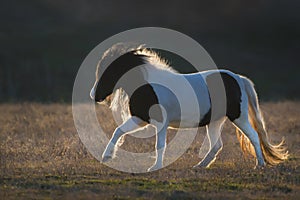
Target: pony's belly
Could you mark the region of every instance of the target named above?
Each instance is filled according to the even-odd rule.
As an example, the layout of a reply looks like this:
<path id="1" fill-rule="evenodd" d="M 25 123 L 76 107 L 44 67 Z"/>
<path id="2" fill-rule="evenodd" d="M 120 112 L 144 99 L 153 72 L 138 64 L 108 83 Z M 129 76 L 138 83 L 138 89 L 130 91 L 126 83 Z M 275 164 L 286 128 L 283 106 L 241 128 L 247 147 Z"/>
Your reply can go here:
<path id="1" fill-rule="evenodd" d="M 194 128 L 199 127 L 199 121 L 190 120 L 186 121 L 188 120 L 173 120 L 175 121 L 170 121 L 169 123 L 169 127 L 176 128 Z"/>
<path id="2" fill-rule="evenodd" d="M 196 124 L 192 124 L 188 123 L 190 124 L 180 123 L 182 124 L 178 123 L 174 122 L 175 123 L 171 123 L 170 122 L 169 127 L 178 129 L 181 128 L 187 129 L 190 128 L 197 128 L 200 127 Z"/>

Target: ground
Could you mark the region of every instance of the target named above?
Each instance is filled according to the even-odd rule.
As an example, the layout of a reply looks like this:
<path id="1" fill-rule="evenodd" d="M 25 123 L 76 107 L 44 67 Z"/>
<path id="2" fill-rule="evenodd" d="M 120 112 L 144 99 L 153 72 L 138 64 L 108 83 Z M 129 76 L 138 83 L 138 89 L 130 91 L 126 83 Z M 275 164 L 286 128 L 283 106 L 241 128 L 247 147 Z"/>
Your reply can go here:
<path id="1" fill-rule="evenodd" d="M 277 143 L 284 135 L 290 155 L 289 159 L 285 162 L 276 166 L 262 169 L 254 169 L 255 162 L 253 158 L 243 156 L 236 138 L 234 127 L 227 121 L 223 131 L 224 148 L 214 164 L 208 169 L 193 169 L 192 166 L 199 162 L 198 151 L 204 137 L 205 129 L 200 128 L 194 142 L 184 155 L 174 163 L 163 169 L 151 173 L 135 174 L 119 172 L 104 165 L 90 155 L 80 140 L 73 123 L 71 104 L 41 104 L 35 103 L 13 104 L 0 104 L 0 199 L 92 199 L 96 198 L 107 199 L 197 199 L 300 199 L 300 172 L 299 168 L 300 160 L 300 102 L 285 101 L 283 102 L 262 102 L 262 109 L 272 142 Z M 146 140 L 150 145 L 139 145 L 139 140 L 127 136 L 122 148 L 137 151 L 154 151 L 154 138 Z M 100 119 L 102 125 L 111 133 L 116 125 L 110 120 L 111 112 L 104 107 L 100 107 L 100 117 L 105 114 L 105 119 Z M 172 135 L 173 130 L 169 130 L 169 135 Z"/>

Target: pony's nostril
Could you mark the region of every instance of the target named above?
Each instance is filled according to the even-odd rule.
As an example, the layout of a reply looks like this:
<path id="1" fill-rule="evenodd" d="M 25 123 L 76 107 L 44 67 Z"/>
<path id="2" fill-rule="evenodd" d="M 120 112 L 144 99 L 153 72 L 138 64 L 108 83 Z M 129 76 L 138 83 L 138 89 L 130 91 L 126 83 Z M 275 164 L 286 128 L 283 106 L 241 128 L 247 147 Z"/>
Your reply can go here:
<path id="1" fill-rule="evenodd" d="M 95 102 L 102 102 L 104 100 L 100 99 L 95 99 Z"/>

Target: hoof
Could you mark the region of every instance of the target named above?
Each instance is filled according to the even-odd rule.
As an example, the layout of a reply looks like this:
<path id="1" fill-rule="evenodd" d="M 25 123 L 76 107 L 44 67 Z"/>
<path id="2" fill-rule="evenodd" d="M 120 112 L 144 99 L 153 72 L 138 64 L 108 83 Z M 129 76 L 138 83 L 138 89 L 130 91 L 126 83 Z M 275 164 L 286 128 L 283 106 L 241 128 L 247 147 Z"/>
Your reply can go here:
<path id="1" fill-rule="evenodd" d="M 162 167 L 163 166 L 153 165 L 152 167 L 148 168 L 147 172 L 148 171 L 149 172 L 161 169 Z"/>
<path id="2" fill-rule="evenodd" d="M 265 167 L 265 165 L 257 165 L 253 168 L 256 170 L 263 170 Z"/>
<path id="3" fill-rule="evenodd" d="M 193 166 L 193 168 L 208 168 L 210 164 L 211 162 L 212 164 L 211 160 L 209 163 L 207 160 L 204 160 L 202 161 L 196 165 Z"/>
<path id="4" fill-rule="evenodd" d="M 254 168 L 254 169 L 259 170 L 261 170 L 265 168 L 266 167 L 266 163 L 262 161 L 261 162 L 257 162 L 255 167 Z"/>
<path id="5" fill-rule="evenodd" d="M 193 166 L 194 170 L 196 168 L 207 168 L 207 165 L 203 164 L 204 163 L 200 163 L 198 164 Z"/>
<path id="6" fill-rule="evenodd" d="M 199 164 L 195 165 L 191 168 L 195 168 L 193 169 L 198 168 L 202 168 L 204 167 Z"/>
<path id="7" fill-rule="evenodd" d="M 203 160 L 198 163 L 197 165 L 193 166 L 193 168 L 209 168 L 212 163 L 214 163 L 214 162 L 216 159 L 216 157 L 214 157 L 206 156 Z"/>
<path id="8" fill-rule="evenodd" d="M 107 162 L 112 159 L 112 156 L 106 156 L 102 157 L 101 163 L 102 162 L 103 163 Z"/>

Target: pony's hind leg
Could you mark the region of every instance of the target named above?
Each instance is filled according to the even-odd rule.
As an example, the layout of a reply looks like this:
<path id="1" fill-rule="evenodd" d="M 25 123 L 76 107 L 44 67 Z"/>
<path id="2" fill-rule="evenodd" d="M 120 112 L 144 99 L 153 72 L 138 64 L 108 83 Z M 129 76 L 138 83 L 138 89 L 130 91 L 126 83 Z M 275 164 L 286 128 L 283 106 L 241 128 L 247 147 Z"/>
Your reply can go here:
<path id="1" fill-rule="evenodd" d="M 114 157 L 117 149 L 117 145 L 119 141 L 120 143 L 120 138 L 126 134 L 126 133 L 134 130 L 138 128 L 139 128 L 139 124 L 143 121 L 142 120 L 136 117 L 130 117 L 130 118 L 123 123 L 123 124 L 116 128 L 112 136 L 112 137 L 106 147 L 105 150 L 102 155 L 102 162 L 105 162 Z"/>
<path id="2" fill-rule="evenodd" d="M 207 131 L 207 136 L 209 140 L 210 145 L 210 149 L 203 159 L 196 165 L 193 167 L 209 167 L 215 160 L 217 155 L 221 150 L 223 146 L 223 145 L 221 137 L 221 132 L 223 125 L 225 121 L 225 118 L 222 118 L 222 119 L 212 122 L 206 127 Z"/>
<path id="3" fill-rule="evenodd" d="M 253 128 L 248 120 L 248 117 L 241 117 L 237 119 L 232 122 L 247 136 L 254 148 L 257 161 L 256 165 L 260 166 L 261 167 L 265 166 L 265 162 L 263 156 L 262 151 L 258 134 Z"/>

